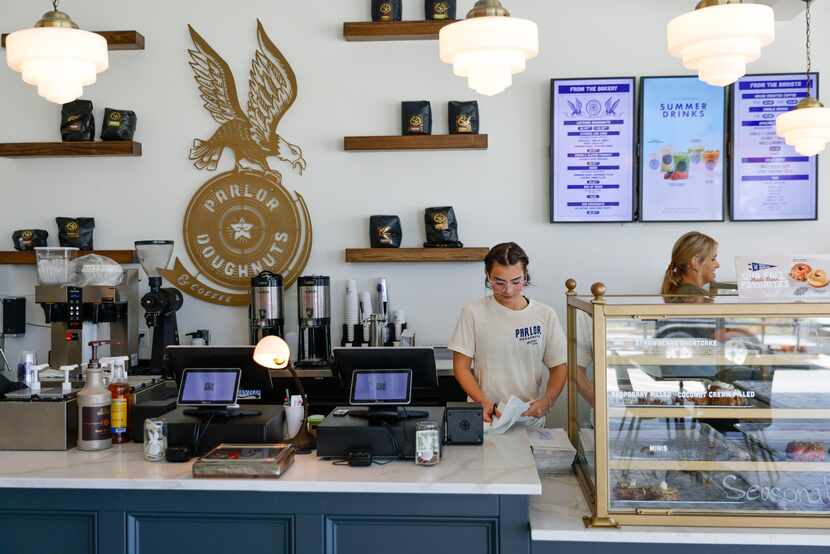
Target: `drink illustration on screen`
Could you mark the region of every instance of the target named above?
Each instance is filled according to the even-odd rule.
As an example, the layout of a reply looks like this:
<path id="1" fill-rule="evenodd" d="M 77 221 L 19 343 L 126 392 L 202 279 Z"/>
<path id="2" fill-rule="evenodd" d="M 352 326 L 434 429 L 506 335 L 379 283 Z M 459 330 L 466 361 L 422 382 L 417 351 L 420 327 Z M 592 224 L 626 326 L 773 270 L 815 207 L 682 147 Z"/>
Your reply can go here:
<path id="1" fill-rule="evenodd" d="M 689 221 L 722 220 L 723 214 L 725 118 L 726 100 L 724 89 L 710 86 L 693 77 L 651 77 L 642 79 L 642 115 L 641 138 L 643 162 L 641 172 L 642 204 L 641 219 L 648 221 Z"/>

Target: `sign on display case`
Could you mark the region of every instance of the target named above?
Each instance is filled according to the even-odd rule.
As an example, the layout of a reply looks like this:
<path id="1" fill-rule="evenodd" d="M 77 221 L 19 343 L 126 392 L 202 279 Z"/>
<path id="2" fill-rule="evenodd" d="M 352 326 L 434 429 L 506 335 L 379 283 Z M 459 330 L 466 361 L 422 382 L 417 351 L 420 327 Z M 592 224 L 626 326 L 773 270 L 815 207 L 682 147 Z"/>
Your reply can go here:
<path id="1" fill-rule="evenodd" d="M 551 223 L 627 222 L 634 221 L 635 191 L 635 79 L 631 77 L 617 78 L 556 79 L 551 81 L 551 128 L 550 183 Z"/>
<path id="2" fill-rule="evenodd" d="M 761 299 L 793 299 L 830 298 L 830 280 L 830 255 L 787 255 L 783 256 L 736 257 L 736 272 L 738 279 L 738 290 L 741 297 Z"/>
<path id="3" fill-rule="evenodd" d="M 727 163 L 725 157 L 727 150 L 726 132 L 727 116 L 727 89 L 711 86 L 694 77 L 643 77 L 640 86 L 640 220 L 650 222 L 723 221 L 725 214 L 724 195 Z"/>
<path id="4" fill-rule="evenodd" d="M 732 88 L 732 127 L 733 147 L 730 194 L 730 214 L 733 221 L 817 220 L 818 158 L 800 155 L 781 138 L 777 136 L 775 124 L 777 116 L 793 109 L 807 94 L 806 74 L 783 74 L 753 75 L 741 78 Z M 810 73 L 810 95 L 818 98 L 818 74 Z"/>

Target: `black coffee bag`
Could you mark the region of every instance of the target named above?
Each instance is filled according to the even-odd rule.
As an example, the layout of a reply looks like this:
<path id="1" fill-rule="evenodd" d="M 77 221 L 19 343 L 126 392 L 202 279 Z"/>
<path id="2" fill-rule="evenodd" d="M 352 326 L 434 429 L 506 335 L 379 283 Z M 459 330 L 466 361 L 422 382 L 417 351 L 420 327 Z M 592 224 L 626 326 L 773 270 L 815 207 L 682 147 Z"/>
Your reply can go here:
<path id="1" fill-rule="evenodd" d="M 434 207 L 425 209 L 425 220 L 426 236 L 427 242 L 423 245 L 426 247 L 459 247 L 463 246 L 458 239 L 457 220 L 454 211 L 452 207 Z"/>
<path id="2" fill-rule="evenodd" d="M 44 230 L 34 229 L 32 230 L 20 230 L 14 231 L 12 236 L 14 249 L 20 251 L 27 251 L 32 250 L 36 247 L 46 247 L 47 245 L 48 232 Z"/>
<path id="3" fill-rule="evenodd" d="M 427 20 L 447 20 L 456 19 L 456 0 L 425 0 L 425 12 Z"/>
<path id="4" fill-rule="evenodd" d="M 119 140 L 128 141 L 133 139 L 137 123 L 137 118 L 135 112 L 128 110 L 121 110 L 105 108 L 104 121 L 102 125 L 101 140 Z"/>
<path id="5" fill-rule="evenodd" d="M 75 247 L 85 251 L 90 251 L 94 249 L 93 244 L 93 235 L 95 226 L 95 222 L 94 218 L 77 218 L 57 217 L 56 220 L 59 232 L 60 247 Z"/>
<path id="6" fill-rule="evenodd" d="M 402 17 L 402 0 L 372 0 L 372 20 L 377 22 L 384 21 L 401 21 Z"/>
<path id="7" fill-rule="evenodd" d="M 448 126 L 450 134 L 479 134 L 479 110 L 477 101 L 464 102 L 454 101 L 450 101 L 448 107 Z"/>
<path id="8" fill-rule="evenodd" d="M 62 109 L 61 128 L 62 141 L 90 141 L 94 140 L 95 132 L 95 121 L 93 113 L 93 105 L 91 101 L 85 100 L 77 100 L 63 105 Z"/>
<path id="9" fill-rule="evenodd" d="M 402 240 L 402 231 L 400 217 L 392 215 L 376 215 L 370 217 L 370 242 L 372 248 L 399 248 Z"/>
<path id="10" fill-rule="evenodd" d="M 410 102 L 402 102 L 402 131 L 403 135 L 429 135 L 432 131 L 432 115 L 431 106 L 428 101 L 412 101 Z"/>

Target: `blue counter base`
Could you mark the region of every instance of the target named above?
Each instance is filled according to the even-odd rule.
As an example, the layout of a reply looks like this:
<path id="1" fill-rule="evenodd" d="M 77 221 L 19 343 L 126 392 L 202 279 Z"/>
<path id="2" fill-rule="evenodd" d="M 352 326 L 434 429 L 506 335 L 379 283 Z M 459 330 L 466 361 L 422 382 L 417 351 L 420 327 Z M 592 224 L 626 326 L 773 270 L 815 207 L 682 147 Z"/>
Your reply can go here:
<path id="1" fill-rule="evenodd" d="M 830 548 L 680 544 L 586 543 L 530 541 L 527 496 L 232 492 L 0 489 L 0 554 L 294 554 L 462 554 L 702 554 L 829 554 Z"/>
<path id="2" fill-rule="evenodd" d="M 223 554 L 230 553 L 263 554 L 371 554 L 375 553 L 420 554 L 493 553 L 530 554 L 527 496 L 490 496 L 300 493 L 6 489 L 0 490 L 0 554 Z"/>

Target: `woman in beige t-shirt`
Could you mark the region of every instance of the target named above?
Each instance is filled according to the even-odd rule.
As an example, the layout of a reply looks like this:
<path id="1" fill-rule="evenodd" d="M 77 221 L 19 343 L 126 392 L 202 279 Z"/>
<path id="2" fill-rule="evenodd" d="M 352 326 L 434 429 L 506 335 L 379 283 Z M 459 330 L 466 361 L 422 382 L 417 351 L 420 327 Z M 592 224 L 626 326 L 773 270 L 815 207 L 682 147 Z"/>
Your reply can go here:
<path id="1" fill-rule="evenodd" d="M 453 352 L 453 368 L 456 379 L 471 399 L 483 405 L 485 421 L 491 422 L 493 415 L 500 416 L 496 406 L 514 396 L 530 404 L 525 416 L 543 418 L 562 392 L 567 377 L 565 340 L 558 318 L 551 307 L 527 298 L 523 293 L 529 281 L 528 269 L 529 259 L 523 250 L 515 243 L 503 243 L 492 248 L 485 259 L 487 286 L 493 290 L 493 294 L 464 307 L 448 346 Z M 473 362 L 475 366 L 475 376 L 472 371 Z"/>

